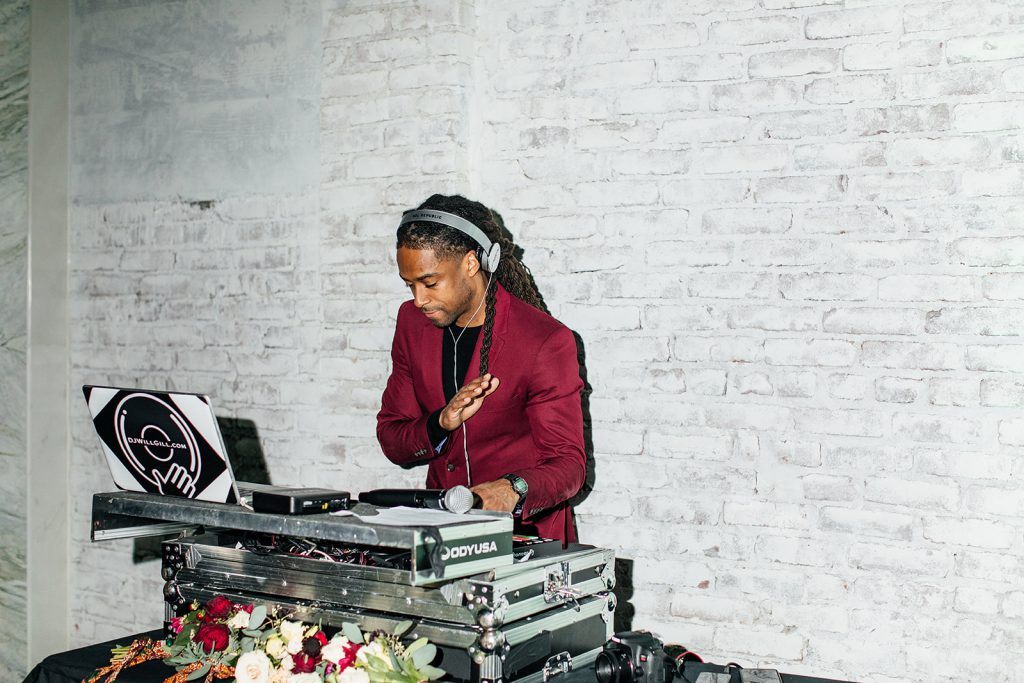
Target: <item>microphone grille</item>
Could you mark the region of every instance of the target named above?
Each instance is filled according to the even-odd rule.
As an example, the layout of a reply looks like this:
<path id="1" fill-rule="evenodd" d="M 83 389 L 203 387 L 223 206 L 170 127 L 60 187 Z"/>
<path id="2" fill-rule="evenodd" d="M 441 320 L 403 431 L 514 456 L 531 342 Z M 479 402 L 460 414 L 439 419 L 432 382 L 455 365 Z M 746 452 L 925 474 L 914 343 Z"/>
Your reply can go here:
<path id="1" fill-rule="evenodd" d="M 465 486 L 458 485 L 446 490 L 444 497 L 444 505 L 447 510 L 452 512 L 461 514 L 466 512 L 472 508 L 474 501 L 474 495 L 470 489 Z"/>

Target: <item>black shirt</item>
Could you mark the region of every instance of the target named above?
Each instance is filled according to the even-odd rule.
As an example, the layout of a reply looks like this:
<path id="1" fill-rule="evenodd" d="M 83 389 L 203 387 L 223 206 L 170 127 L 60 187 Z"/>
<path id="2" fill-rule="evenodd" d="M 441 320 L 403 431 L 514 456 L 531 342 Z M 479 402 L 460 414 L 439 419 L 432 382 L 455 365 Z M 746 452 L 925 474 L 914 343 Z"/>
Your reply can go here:
<path id="1" fill-rule="evenodd" d="M 446 403 L 450 402 L 464 382 L 482 326 L 463 328 L 453 324 L 444 329 L 441 362 L 442 384 Z M 427 421 L 428 438 L 435 450 L 450 433 L 439 424 L 439 417 L 443 407 L 432 412 Z"/>

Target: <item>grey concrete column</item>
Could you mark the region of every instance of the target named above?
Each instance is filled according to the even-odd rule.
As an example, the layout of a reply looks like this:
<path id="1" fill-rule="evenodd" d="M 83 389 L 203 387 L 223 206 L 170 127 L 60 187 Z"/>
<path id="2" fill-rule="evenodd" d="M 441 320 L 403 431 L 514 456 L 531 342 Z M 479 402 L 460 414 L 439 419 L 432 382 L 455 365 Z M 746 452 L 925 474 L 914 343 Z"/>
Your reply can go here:
<path id="1" fill-rule="evenodd" d="M 69 29 L 70 4 L 64 0 L 34 0 L 31 9 L 31 41 L 29 101 L 29 278 L 28 371 L 28 532 L 27 555 L 28 577 L 28 659 L 33 664 L 52 652 L 68 648 L 69 497 L 68 352 L 68 149 Z"/>

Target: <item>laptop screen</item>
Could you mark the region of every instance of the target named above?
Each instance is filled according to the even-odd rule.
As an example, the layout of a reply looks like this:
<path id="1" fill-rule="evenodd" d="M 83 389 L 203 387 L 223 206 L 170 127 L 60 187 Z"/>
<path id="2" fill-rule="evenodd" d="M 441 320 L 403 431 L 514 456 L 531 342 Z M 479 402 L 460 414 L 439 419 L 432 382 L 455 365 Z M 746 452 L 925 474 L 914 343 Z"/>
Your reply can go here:
<path id="1" fill-rule="evenodd" d="M 238 493 L 219 428 L 208 397 L 202 395 L 85 385 L 83 391 L 115 484 L 119 489 L 226 503 L 238 503 Z"/>

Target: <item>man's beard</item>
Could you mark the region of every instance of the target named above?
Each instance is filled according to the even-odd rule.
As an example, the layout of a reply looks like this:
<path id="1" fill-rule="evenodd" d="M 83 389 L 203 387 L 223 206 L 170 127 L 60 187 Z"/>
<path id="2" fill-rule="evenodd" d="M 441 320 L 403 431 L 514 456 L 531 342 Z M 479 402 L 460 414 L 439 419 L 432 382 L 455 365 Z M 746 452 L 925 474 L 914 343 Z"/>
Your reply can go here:
<path id="1" fill-rule="evenodd" d="M 423 311 L 424 313 L 431 312 L 440 312 L 444 314 L 442 317 L 436 319 L 428 318 L 435 327 L 442 329 L 450 326 L 456 322 L 458 318 L 471 309 L 473 294 L 472 289 L 467 282 L 463 282 L 463 297 L 455 306 L 455 312 L 450 312 L 444 308 L 427 309 Z"/>

